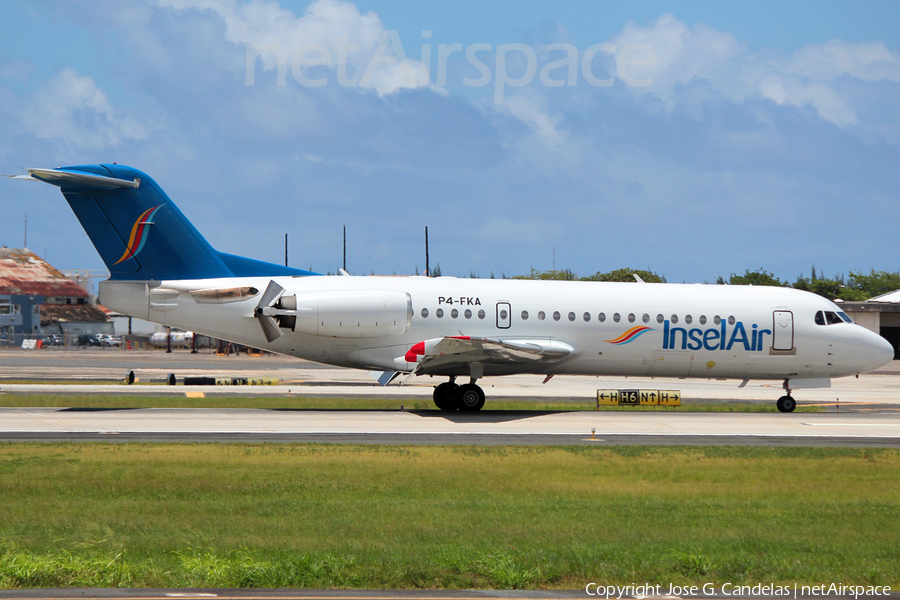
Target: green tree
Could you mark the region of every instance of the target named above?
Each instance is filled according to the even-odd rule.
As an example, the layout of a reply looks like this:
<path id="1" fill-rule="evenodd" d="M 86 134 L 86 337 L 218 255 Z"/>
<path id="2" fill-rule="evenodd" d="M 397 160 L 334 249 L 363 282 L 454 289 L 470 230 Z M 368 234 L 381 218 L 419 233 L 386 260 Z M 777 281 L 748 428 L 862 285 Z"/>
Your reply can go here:
<path id="1" fill-rule="evenodd" d="M 839 274 L 832 278 L 825 278 L 817 277 L 815 269 L 813 267 L 813 275 L 810 279 L 804 278 L 801 274 L 792 285 L 793 288 L 811 292 L 819 295 L 831 300 L 839 299 L 849 301 L 858 301 L 865 300 L 872 296 L 858 284 L 852 283 L 848 285 L 843 275 Z"/>
<path id="2" fill-rule="evenodd" d="M 580 278 L 586 281 L 628 282 L 636 282 L 634 275 L 638 275 L 644 282 L 651 283 L 665 283 L 666 279 L 653 271 L 627 268 L 620 268 L 604 273 L 598 272 L 591 276 Z"/>
<path id="3" fill-rule="evenodd" d="M 577 278 L 574 272 L 567 269 L 561 270 L 538 271 L 532 267 L 528 275 L 516 276 L 512 279 L 540 280 L 576 280 Z"/>
<path id="4" fill-rule="evenodd" d="M 851 271 L 848 277 L 849 282 L 847 287 L 852 290 L 861 292 L 865 294 L 865 299 L 877 296 L 900 289 L 900 272 L 896 272 L 876 271 L 872 268 L 870 273 L 866 274 L 860 271 Z"/>
<path id="5" fill-rule="evenodd" d="M 732 272 L 729 279 L 729 284 L 734 285 L 776 286 L 779 287 L 784 287 L 788 285 L 787 281 L 783 281 L 761 267 L 755 271 L 746 270 L 744 275 L 738 275 Z"/>

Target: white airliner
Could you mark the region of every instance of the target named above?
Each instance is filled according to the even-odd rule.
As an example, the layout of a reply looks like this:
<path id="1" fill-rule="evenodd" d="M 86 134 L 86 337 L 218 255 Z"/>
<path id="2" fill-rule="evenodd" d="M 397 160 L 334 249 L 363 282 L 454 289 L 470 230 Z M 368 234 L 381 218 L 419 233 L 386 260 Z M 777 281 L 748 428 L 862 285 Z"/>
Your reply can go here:
<path id="1" fill-rule="evenodd" d="M 717 285 L 496 280 L 414 277 L 324 276 L 215 251 L 150 177 L 135 169 L 118 165 L 88 165 L 53 169 L 33 169 L 21 177 L 58 185 L 109 269 L 110 279 L 99 284 L 101 303 L 130 316 L 316 362 L 380 372 L 382 385 L 402 374 L 447 376 L 450 380 L 435 387 L 434 402 L 442 410 L 478 411 L 486 397 L 476 382 L 483 377 L 513 374 L 647 376 L 782 381 L 785 393 L 776 404 L 783 413 L 795 410 L 792 389 L 830 386 L 831 378 L 869 372 L 893 360 L 894 350 L 884 338 L 854 323 L 834 303 L 811 293 L 785 288 Z M 456 378 L 469 378 L 460 386 Z"/>

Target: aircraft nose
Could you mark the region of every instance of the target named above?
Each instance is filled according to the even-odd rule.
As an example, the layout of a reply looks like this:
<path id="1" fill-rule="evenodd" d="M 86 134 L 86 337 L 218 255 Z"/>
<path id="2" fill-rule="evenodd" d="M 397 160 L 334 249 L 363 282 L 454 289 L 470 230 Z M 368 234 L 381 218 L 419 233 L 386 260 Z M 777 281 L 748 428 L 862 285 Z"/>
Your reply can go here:
<path id="1" fill-rule="evenodd" d="M 872 345 L 873 349 L 871 356 L 872 360 L 872 370 L 885 365 L 893 360 L 895 356 L 895 351 L 893 347 L 886 339 L 879 335 L 873 333 L 874 340 Z"/>

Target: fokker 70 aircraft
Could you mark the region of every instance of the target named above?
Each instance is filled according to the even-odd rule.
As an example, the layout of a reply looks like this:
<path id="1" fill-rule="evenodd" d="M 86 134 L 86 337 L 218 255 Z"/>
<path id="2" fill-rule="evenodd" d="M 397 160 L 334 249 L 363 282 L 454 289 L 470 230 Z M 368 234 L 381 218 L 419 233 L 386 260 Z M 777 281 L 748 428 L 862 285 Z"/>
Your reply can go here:
<path id="1" fill-rule="evenodd" d="M 781 380 L 786 393 L 776 403 L 783 413 L 796 408 L 791 389 L 829 386 L 831 378 L 871 371 L 889 362 L 895 353 L 886 339 L 852 322 L 836 304 L 811 293 L 785 288 L 717 285 L 494 280 L 420 277 L 326 276 L 215 251 L 150 177 L 136 169 L 112 164 L 29 170 L 22 178 L 39 180 L 58 186 L 110 271 L 110 278 L 98 285 L 101 304 L 124 314 L 287 355 L 333 365 L 379 371 L 384 385 L 400 374 L 446 376 L 450 380 L 435 387 L 434 402 L 442 410 L 478 411 L 486 397 L 476 382 L 483 377 L 513 374 L 642 376 Z M 455 378 L 469 378 L 460 386 Z"/>

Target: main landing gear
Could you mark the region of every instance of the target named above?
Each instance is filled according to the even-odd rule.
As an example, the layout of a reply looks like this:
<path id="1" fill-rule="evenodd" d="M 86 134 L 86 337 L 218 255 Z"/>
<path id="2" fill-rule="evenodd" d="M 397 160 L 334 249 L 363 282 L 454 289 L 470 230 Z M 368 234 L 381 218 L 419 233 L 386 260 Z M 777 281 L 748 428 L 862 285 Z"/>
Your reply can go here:
<path id="1" fill-rule="evenodd" d="M 481 387 L 475 384 L 475 378 L 470 383 L 462 385 L 455 384 L 455 377 L 451 377 L 449 382 L 442 383 L 435 388 L 433 398 L 436 406 L 441 410 L 458 410 L 466 412 L 477 412 L 482 408 L 485 402 L 485 394 Z"/>

